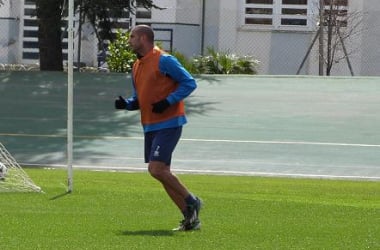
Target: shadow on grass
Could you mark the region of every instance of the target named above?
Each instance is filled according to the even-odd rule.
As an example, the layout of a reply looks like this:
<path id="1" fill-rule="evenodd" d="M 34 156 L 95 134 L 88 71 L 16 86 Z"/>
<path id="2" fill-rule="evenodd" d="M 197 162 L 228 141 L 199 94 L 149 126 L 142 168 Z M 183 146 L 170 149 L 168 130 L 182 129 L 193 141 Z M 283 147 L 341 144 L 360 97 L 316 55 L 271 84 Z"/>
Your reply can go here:
<path id="1" fill-rule="evenodd" d="M 127 236 L 173 236 L 175 235 L 175 231 L 169 230 L 140 230 L 134 231 L 124 230 L 126 231 L 122 231 L 118 232 L 118 235 Z"/>
<path id="2" fill-rule="evenodd" d="M 71 192 L 67 191 L 66 192 L 55 196 L 49 199 L 51 200 L 55 200 L 63 197 L 69 194 L 71 194 Z"/>

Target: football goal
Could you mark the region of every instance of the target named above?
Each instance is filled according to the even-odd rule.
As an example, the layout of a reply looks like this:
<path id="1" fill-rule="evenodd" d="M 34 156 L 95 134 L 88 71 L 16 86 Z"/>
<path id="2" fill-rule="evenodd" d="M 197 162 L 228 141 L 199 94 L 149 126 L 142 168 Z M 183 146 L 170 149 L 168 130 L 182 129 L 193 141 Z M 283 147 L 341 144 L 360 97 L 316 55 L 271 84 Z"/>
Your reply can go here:
<path id="1" fill-rule="evenodd" d="M 8 151 L 2 143 L 0 143 L 0 193 L 3 192 L 42 192 L 41 188 L 34 184 L 34 183 L 24 170 L 20 166 Z"/>

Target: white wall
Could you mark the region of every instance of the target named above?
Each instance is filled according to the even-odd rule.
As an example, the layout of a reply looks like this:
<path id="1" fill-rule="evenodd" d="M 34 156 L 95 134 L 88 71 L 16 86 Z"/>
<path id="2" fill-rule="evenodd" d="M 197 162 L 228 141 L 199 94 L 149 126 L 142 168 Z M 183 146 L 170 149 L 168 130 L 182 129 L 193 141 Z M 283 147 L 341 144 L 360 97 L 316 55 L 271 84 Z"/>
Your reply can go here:
<path id="1" fill-rule="evenodd" d="M 185 0 L 157 0 L 153 2 L 158 6 L 165 9 L 162 10 L 152 9 L 152 23 L 175 23 L 200 24 L 201 20 L 201 6 L 202 0 L 191 0 L 193 1 Z"/>
<path id="2" fill-rule="evenodd" d="M 201 17 L 202 11 L 201 13 L 202 4 L 202 0 L 190 0 L 192 1 L 186 0 L 177 0 L 176 3 L 176 18 L 175 22 L 177 23 L 196 24 L 200 24 L 201 22 Z"/>
<path id="3" fill-rule="evenodd" d="M 191 1 L 185 0 L 165 0 L 163 1 L 155 1 L 155 4 L 166 9 L 162 10 L 152 9 L 152 26 L 154 30 L 163 29 L 171 30 L 173 36 L 172 45 L 172 49 L 180 52 L 186 56 L 191 57 L 195 55 L 199 55 L 201 52 L 201 33 L 202 11 L 202 0 L 195 0 Z M 171 31 L 156 31 L 156 35 L 157 39 L 167 39 Z"/>
<path id="4" fill-rule="evenodd" d="M 237 35 L 236 48 L 236 54 L 241 55 L 245 55 L 252 56 L 256 59 L 260 61 L 258 70 L 259 74 L 266 74 L 269 70 L 269 66 L 270 50 L 267 46 L 270 44 L 271 36 L 271 32 L 254 31 L 240 30 Z"/>
<path id="5" fill-rule="evenodd" d="M 175 22 L 176 18 L 176 0 L 155 0 L 154 3 L 155 4 L 160 7 L 166 9 L 162 10 L 157 10 L 153 9 L 152 12 L 152 22 L 164 22 L 171 23 Z"/>
<path id="6" fill-rule="evenodd" d="M 206 0 L 206 7 L 207 12 L 205 26 L 205 47 L 213 45 L 216 50 L 227 51 L 241 55 L 252 55 L 261 62 L 259 72 L 261 74 L 295 74 L 315 35 L 316 26 L 309 30 L 300 31 L 278 30 L 273 30 L 266 28 L 260 30 L 241 25 L 242 7 L 239 5 L 245 1 L 213 0 Z M 367 15 L 363 23 L 362 31 L 355 35 L 351 35 L 344 43 L 349 54 L 349 58 L 355 75 L 380 75 L 380 42 L 380 5 L 378 0 L 350 0 L 349 5 L 349 11 L 355 13 L 363 13 Z M 318 74 L 319 62 L 318 40 L 317 40 L 300 74 Z M 350 75 L 350 70 L 345 59 L 333 65 L 332 75 Z M 351 26 L 346 29 L 352 29 Z"/>
<path id="7" fill-rule="evenodd" d="M 5 1 L 0 7 L 0 17 L 2 18 L 6 18 L 11 16 L 11 2 L 7 1 Z"/>
<path id="8" fill-rule="evenodd" d="M 380 5 L 379 0 L 364 0 L 363 9 L 365 14 L 363 22 L 362 39 L 362 48 L 361 52 L 362 54 L 360 64 L 360 72 L 362 75 L 375 76 L 380 76 Z"/>
<path id="9" fill-rule="evenodd" d="M 19 9 L 20 1 L 4 1 L 4 4 L 0 8 L 0 35 L 1 33 L 0 40 L 0 63 L 14 64 L 17 63 L 18 56 L 19 36 L 19 25 L 20 21 L 17 14 L 18 14 L 17 10 Z"/>
<path id="10" fill-rule="evenodd" d="M 291 32 L 277 32 L 270 29 L 255 29 L 242 25 L 242 14 L 241 1 L 233 1 L 225 0 L 217 1 L 207 0 L 207 6 L 205 47 L 213 45 L 215 49 L 232 53 L 242 56 L 252 56 L 261 62 L 258 69 L 259 74 L 295 74 L 298 68 L 298 64 L 288 65 L 289 57 L 295 58 L 302 57 L 301 53 L 302 49 L 306 52 L 306 48 L 309 42 L 309 34 L 300 34 L 296 35 L 301 39 L 298 46 L 294 46 L 294 37 Z M 284 46 L 283 42 L 288 42 L 289 46 L 284 50 Z M 302 59 L 299 60 L 299 64 L 302 60 Z"/>
<path id="11" fill-rule="evenodd" d="M 234 50 L 237 46 L 238 28 L 239 24 L 238 22 L 239 18 L 238 13 L 238 1 L 221 1 L 220 10 L 219 8 L 220 14 L 219 21 L 219 49 L 224 51 L 227 50 Z"/>
<path id="12" fill-rule="evenodd" d="M 219 39 L 220 41 L 219 35 L 220 31 L 219 26 L 220 22 L 220 5 L 222 1 L 218 0 L 204 0 L 205 2 L 205 11 L 206 13 L 204 23 L 204 48 L 206 51 L 207 47 L 214 46 L 215 49 L 219 49 Z"/>

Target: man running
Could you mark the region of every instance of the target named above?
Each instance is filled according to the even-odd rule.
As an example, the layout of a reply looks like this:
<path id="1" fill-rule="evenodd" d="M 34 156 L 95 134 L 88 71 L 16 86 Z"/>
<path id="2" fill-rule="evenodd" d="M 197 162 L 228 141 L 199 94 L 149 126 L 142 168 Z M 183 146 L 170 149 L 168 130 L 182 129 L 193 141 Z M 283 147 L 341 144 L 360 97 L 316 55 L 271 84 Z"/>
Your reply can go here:
<path id="1" fill-rule="evenodd" d="M 149 173 L 162 184 L 166 192 L 182 213 L 184 217 L 179 226 L 174 230 L 184 231 L 200 229 L 201 224 L 199 218 L 199 213 L 201 206 L 201 200 L 190 192 L 171 171 L 171 162 L 172 154 L 180 138 L 182 130 L 182 126 L 187 123 L 183 100 L 192 93 L 197 86 L 195 80 L 184 67 L 180 64 L 176 58 L 164 52 L 154 45 L 154 33 L 150 26 L 143 25 L 138 25 L 130 32 L 129 44 L 138 57 L 133 66 L 132 75 L 134 94 L 127 99 L 120 96 L 115 102 L 115 109 L 140 110 L 145 142 L 145 161 L 148 165 Z"/>

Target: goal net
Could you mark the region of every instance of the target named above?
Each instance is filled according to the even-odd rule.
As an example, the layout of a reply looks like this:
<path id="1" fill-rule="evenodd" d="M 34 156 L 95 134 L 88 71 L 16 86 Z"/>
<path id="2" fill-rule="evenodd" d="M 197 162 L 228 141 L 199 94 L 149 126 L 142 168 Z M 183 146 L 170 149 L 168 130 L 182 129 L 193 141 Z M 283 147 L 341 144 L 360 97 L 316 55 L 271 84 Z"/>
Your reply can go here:
<path id="1" fill-rule="evenodd" d="M 20 166 L 7 150 L 4 145 L 0 142 L 0 193 L 3 192 L 41 192 L 41 188 L 34 184 L 33 182 L 24 170 Z"/>

